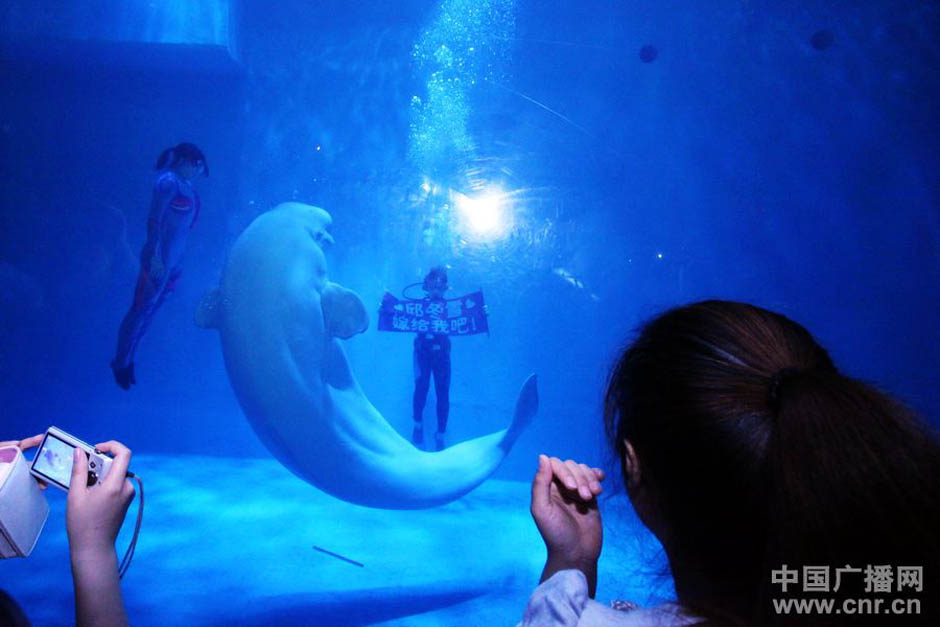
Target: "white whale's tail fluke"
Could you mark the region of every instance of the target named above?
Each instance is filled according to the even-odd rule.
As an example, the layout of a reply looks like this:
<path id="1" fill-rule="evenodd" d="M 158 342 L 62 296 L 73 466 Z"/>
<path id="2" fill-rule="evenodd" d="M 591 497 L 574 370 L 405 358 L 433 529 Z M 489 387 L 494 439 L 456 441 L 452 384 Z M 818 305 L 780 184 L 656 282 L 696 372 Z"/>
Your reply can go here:
<path id="1" fill-rule="evenodd" d="M 395 438 L 397 445 L 387 441 L 373 461 L 375 465 L 370 469 L 372 490 L 348 489 L 365 482 L 348 477 L 352 481 L 342 484 L 329 486 L 317 481 L 310 482 L 344 500 L 366 506 L 390 509 L 418 509 L 442 505 L 460 498 L 477 487 L 491 476 L 503 461 L 522 432 L 532 421 L 538 410 L 537 376 L 533 374 L 527 378 L 518 395 L 513 420 L 507 429 L 459 443 L 440 452 L 425 452 L 414 448 L 410 443 L 391 429 L 385 434 Z M 358 469 L 347 469 L 353 475 L 358 475 Z"/>
<path id="2" fill-rule="evenodd" d="M 524 383 L 517 398 L 513 420 L 500 441 L 500 447 L 507 453 L 526 427 L 531 423 L 538 411 L 539 403 L 536 374 L 530 374 Z"/>
<path id="3" fill-rule="evenodd" d="M 395 477 L 405 489 L 398 496 L 394 504 L 386 503 L 380 507 L 399 509 L 424 508 L 451 502 L 470 492 L 490 477 L 504 460 L 524 429 L 529 426 L 538 411 L 539 401 L 537 375 L 531 374 L 523 384 L 518 396 L 512 422 L 507 429 L 457 444 L 438 453 L 425 453 L 415 450 L 413 473 L 403 472 Z M 421 485 L 422 489 L 415 493 L 414 486 Z M 403 455 L 400 460 L 404 463 L 407 457 Z M 397 466 L 404 471 L 407 465 Z"/>

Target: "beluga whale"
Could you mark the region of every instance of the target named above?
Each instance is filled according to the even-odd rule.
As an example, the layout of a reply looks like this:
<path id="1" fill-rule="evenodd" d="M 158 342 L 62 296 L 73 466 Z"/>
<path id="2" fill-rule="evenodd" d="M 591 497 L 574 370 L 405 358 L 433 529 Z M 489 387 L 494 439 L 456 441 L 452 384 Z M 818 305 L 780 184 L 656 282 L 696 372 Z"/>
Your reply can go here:
<path id="1" fill-rule="evenodd" d="M 415 509 L 431 507 L 458 499 L 486 480 L 497 468 L 538 410 L 537 378 L 531 374 L 523 384 L 508 428 L 437 452 L 420 451 L 398 433 L 366 397 L 356 379 L 340 341 L 366 331 L 370 318 L 358 294 L 329 280 L 324 250 L 333 244 L 330 213 L 319 207 L 288 201 L 257 217 L 236 240 L 224 266 L 219 286 L 204 297 L 195 315 L 200 327 L 218 329 L 227 374 L 242 409 L 257 436 L 275 458 L 298 477 L 338 499 L 365 506 L 390 509 Z"/>

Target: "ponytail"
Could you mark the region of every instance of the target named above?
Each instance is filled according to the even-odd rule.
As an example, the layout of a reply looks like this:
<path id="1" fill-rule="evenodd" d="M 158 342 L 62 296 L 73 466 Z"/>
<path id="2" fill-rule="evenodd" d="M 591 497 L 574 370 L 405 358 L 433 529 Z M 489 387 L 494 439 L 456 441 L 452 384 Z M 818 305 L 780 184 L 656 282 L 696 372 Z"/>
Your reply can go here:
<path id="1" fill-rule="evenodd" d="M 924 590 L 936 590 L 940 551 L 940 452 L 935 436 L 903 407 L 867 385 L 834 372 L 790 370 L 777 384 L 772 433 L 767 452 L 770 487 L 767 504 L 768 528 L 765 573 L 760 597 L 766 613 L 772 610 L 771 599 L 783 596 L 779 584 L 771 584 L 770 571 L 783 567 L 827 566 L 832 570 L 849 566 L 862 569 L 862 575 L 829 594 L 838 600 L 865 595 L 864 569 L 869 566 L 889 566 L 893 575 L 897 566 L 924 566 Z"/>
<path id="2" fill-rule="evenodd" d="M 168 167 L 172 167 L 177 161 L 174 147 L 171 147 L 164 150 L 160 155 L 156 163 L 155 168 L 157 170 L 161 170 Z"/>

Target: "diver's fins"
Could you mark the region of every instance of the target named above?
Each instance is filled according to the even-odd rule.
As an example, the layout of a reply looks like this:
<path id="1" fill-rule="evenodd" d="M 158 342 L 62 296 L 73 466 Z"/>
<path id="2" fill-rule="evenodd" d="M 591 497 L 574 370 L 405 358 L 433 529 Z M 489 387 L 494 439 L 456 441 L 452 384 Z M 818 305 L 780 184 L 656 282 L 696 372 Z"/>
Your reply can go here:
<path id="1" fill-rule="evenodd" d="M 115 380 L 118 386 L 125 390 L 129 390 L 132 384 L 136 384 L 136 379 L 134 371 L 134 364 L 131 363 L 123 367 L 117 365 L 116 361 L 112 361 L 110 364 Z"/>

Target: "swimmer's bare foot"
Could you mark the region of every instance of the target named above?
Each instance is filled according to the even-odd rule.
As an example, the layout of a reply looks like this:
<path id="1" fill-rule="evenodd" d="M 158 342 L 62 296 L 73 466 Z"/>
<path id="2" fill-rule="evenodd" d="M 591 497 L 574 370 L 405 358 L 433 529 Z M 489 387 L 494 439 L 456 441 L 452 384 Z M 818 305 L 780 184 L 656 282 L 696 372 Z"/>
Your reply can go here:
<path id="1" fill-rule="evenodd" d="M 435 447 L 437 452 L 444 450 L 445 446 L 445 436 L 444 432 L 437 431 L 435 435 Z"/>
<path id="2" fill-rule="evenodd" d="M 116 382 L 118 386 L 125 390 L 129 390 L 132 385 L 136 383 L 133 362 L 124 367 L 117 366 L 116 362 L 112 361 L 110 365 Z"/>

